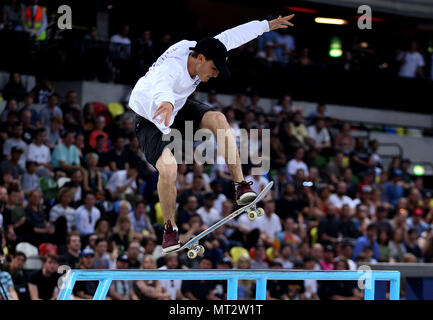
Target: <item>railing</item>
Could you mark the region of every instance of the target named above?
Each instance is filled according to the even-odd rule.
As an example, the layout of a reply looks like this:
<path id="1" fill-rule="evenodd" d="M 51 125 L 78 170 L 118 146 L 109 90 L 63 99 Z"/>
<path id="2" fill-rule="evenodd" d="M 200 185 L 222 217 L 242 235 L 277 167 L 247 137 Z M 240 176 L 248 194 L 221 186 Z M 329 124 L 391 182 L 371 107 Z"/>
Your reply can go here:
<path id="1" fill-rule="evenodd" d="M 400 272 L 396 271 L 374 271 L 368 270 L 346 271 L 314 271 L 292 270 L 243 270 L 239 269 L 233 270 L 196 270 L 69 270 L 64 279 L 58 296 L 58 300 L 67 300 L 69 299 L 76 281 L 99 281 L 99 284 L 92 300 L 104 300 L 110 287 L 112 280 L 156 280 L 167 279 L 171 280 L 175 279 L 190 280 L 227 280 L 227 300 L 237 300 L 238 288 L 238 279 L 252 280 L 256 280 L 256 300 L 266 300 L 266 281 L 270 279 L 277 280 L 304 280 L 308 279 L 317 280 L 347 280 L 358 281 L 363 284 L 365 300 L 374 300 L 375 296 L 375 280 L 390 281 L 390 300 L 399 300 L 400 284 Z"/>

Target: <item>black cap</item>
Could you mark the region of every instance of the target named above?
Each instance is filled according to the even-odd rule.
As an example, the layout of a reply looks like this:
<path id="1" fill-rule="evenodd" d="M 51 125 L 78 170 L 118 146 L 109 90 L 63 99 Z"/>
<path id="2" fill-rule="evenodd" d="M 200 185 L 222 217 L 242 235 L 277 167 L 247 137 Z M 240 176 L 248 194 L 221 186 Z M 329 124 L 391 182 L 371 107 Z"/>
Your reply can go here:
<path id="1" fill-rule="evenodd" d="M 21 147 L 15 146 L 11 148 L 11 153 L 23 153 L 24 151 L 25 150 Z"/>
<path id="2" fill-rule="evenodd" d="M 220 74 L 224 78 L 230 77 L 230 72 L 227 65 L 227 49 L 223 43 L 219 40 L 215 38 L 208 37 L 202 39 L 198 41 L 195 47 L 190 47 L 189 49 L 194 51 L 200 54 L 202 54 L 208 59 L 213 61 Z"/>

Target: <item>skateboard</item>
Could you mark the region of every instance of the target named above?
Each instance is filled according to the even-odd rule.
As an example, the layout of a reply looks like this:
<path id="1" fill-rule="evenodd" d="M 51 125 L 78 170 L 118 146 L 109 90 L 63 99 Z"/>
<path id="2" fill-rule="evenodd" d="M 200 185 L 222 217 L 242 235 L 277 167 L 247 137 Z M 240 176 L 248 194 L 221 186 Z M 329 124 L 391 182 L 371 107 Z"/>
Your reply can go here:
<path id="1" fill-rule="evenodd" d="M 220 220 L 196 236 L 191 238 L 184 244 L 179 248 L 170 252 L 178 252 L 182 250 L 189 249 L 187 253 L 187 258 L 194 259 L 198 256 L 203 256 L 205 249 L 203 245 L 199 245 L 199 240 L 220 227 L 229 221 L 233 219 L 244 212 L 247 213 L 248 217 L 250 221 L 254 221 L 255 219 L 264 215 L 264 210 L 261 208 L 257 208 L 257 203 L 264 199 L 271 189 L 273 185 L 273 181 L 270 181 L 265 187 L 257 196 L 252 202 L 239 208 L 224 218 Z"/>

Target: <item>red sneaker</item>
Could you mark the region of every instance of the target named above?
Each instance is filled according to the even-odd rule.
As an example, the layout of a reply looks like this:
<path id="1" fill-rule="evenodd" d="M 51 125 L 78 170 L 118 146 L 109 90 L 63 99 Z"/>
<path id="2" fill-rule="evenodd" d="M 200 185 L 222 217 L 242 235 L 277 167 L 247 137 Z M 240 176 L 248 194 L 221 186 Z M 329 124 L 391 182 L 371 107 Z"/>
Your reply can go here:
<path id="1" fill-rule="evenodd" d="M 170 220 L 165 223 L 164 230 L 162 247 L 164 253 L 168 253 L 177 249 L 181 247 L 180 246 L 178 235 L 178 231 L 174 230 L 173 229 L 172 225 Z"/>
<path id="2" fill-rule="evenodd" d="M 249 182 L 243 181 L 239 183 L 236 191 L 236 200 L 237 204 L 243 206 L 248 204 L 255 200 L 257 196 L 257 194 L 249 187 L 254 183 L 251 181 Z"/>

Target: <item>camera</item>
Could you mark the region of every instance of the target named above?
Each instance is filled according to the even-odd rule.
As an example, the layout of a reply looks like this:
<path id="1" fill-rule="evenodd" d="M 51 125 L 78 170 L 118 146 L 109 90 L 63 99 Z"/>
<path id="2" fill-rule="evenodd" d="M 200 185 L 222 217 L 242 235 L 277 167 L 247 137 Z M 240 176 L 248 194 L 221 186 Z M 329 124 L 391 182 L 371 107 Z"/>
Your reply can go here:
<path id="1" fill-rule="evenodd" d="M 313 186 L 313 182 L 309 181 L 304 181 L 302 185 L 305 187 L 312 187 Z"/>

